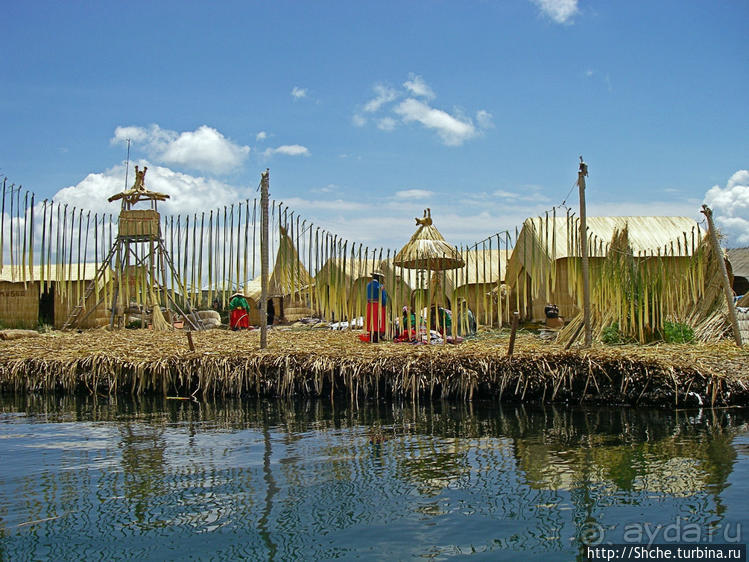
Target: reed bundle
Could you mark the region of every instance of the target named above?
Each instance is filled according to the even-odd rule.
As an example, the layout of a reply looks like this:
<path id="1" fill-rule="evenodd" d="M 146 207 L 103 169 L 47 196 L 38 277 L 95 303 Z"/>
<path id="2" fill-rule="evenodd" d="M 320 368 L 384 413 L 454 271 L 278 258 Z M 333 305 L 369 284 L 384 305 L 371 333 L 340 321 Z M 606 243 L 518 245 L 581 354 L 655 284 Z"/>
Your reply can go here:
<path id="1" fill-rule="evenodd" d="M 491 332 L 458 346 L 417 346 L 389 343 L 374 345 L 362 343 L 349 332 L 308 329 L 273 332 L 268 349 L 260 351 L 258 334 L 215 330 L 193 334 L 196 351 L 190 352 L 183 332 L 95 331 L 80 333 L 54 333 L 36 338 L 0 343 L 0 389 L 28 392 L 71 392 L 222 396 L 260 395 L 285 397 L 347 395 L 352 400 L 371 398 L 472 400 L 485 397 L 508 401 L 587 402 L 682 406 L 739 404 L 749 399 L 748 353 L 726 343 L 717 344 L 603 347 L 582 352 L 568 351 L 555 344 L 542 344 L 535 336 L 520 334 L 512 358 L 506 356 L 507 336 Z"/>

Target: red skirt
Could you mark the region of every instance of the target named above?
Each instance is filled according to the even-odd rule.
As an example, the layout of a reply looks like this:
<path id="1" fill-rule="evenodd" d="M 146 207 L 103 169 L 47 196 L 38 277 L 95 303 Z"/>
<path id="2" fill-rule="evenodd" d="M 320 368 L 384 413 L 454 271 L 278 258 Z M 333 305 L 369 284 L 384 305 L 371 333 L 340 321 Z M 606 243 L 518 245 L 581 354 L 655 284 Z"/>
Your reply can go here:
<path id="1" fill-rule="evenodd" d="M 241 308 L 237 308 L 232 310 L 230 314 L 230 329 L 239 329 L 243 328 L 248 329 L 250 328 L 248 313 L 245 309 Z"/>
<path id="2" fill-rule="evenodd" d="M 367 304 L 366 315 L 366 330 L 371 333 L 378 332 L 376 333 L 384 334 L 386 330 L 385 325 L 385 307 L 383 307 L 377 302 L 371 302 Z"/>

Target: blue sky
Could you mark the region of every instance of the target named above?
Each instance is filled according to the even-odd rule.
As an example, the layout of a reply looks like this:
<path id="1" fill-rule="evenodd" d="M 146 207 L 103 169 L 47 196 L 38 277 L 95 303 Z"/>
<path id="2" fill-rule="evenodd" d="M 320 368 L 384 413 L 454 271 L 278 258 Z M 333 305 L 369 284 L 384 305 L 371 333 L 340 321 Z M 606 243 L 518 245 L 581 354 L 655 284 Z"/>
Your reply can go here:
<path id="1" fill-rule="evenodd" d="M 108 208 L 105 198 L 124 185 L 125 138 L 131 138 L 131 162 L 149 165 L 148 186 L 174 195 L 166 211 L 196 211 L 254 196 L 261 170 L 271 168 L 271 194 L 323 227 L 353 240 L 399 248 L 415 229 L 413 219 L 429 206 L 436 225 L 451 243 L 467 243 L 520 224 L 523 219 L 563 202 L 576 177 L 578 155 L 583 154 L 590 167 L 588 198 L 589 214 L 696 216 L 703 200 L 710 203 L 731 245 L 749 245 L 749 44 L 746 40 L 747 1 L 604 2 L 581 0 L 509 0 L 505 1 L 337 2 L 3 2 L 3 53 L 0 57 L 0 173 L 40 195 L 97 209 Z M 567 203 L 578 204 L 574 190 Z"/>

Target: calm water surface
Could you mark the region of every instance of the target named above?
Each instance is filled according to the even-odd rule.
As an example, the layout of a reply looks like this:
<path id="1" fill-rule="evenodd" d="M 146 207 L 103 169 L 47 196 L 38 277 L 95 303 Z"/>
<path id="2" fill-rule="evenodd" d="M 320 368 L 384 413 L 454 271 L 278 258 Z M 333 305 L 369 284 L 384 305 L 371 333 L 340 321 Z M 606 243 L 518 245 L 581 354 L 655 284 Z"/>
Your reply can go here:
<path id="1" fill-rule="evenodd" d="M 579 558 L 588 542 L 668 542 L 746 542 L 749 534 L 749 415 L 742 410 L 660 412 L 640 409 L 584 409 L 486 405 L 359 403 L 256 401 L 199 402 L 166 400 L 116 401 L 69 397 L 0 396 L 0 558 L 12 560 L 164 559 L 372 559 L 445 558 L 564 560 Z"/>

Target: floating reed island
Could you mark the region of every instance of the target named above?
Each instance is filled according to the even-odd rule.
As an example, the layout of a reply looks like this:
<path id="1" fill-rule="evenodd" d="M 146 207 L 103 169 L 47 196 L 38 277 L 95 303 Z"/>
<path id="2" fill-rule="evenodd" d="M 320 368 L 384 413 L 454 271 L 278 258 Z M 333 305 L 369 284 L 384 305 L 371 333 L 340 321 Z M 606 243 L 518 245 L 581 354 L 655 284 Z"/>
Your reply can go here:
<path id="1" fill-rule="evenodd" d="M 202 398 L 237 396 L 263 396 L 287 398 L 298 396 L 349 396 L 351 400 L 374 399 L 434 399 L 524 401 L 644 405 L 671 407 L 717 407 L 749 404 L 749 353 L 727 342 L 715 343 L 608 346 L 566 350 L 561 345 L 542 341 L 536 334 L 520 331 L 511 357 L 507 355 L 508 331 L 485 331 L 459 345 L 370 344 L 359 342 L 356 331 L 304 330 L 272 330 L 267 349 L 260 350 L 258 332 L 205 331 L 192 333 L 195 350 L 191 352 L 185 332 L 140 330 L 57 332 L 11 341 L 0 341 L 0 390 L 20 392 L 80 392 L 102 395 L 127 394 Z"/>

